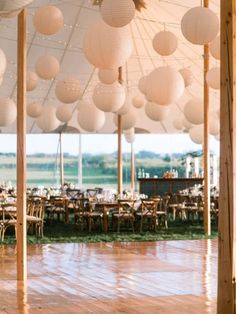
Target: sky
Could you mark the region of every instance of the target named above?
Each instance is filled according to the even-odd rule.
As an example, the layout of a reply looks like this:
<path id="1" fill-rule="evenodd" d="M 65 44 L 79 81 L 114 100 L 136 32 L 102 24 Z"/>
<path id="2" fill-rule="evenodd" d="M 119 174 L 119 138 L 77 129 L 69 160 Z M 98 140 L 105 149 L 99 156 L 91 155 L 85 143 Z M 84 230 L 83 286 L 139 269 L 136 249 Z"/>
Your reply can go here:
<path id="1" fill-rule="evenodd" d="M 164 135 L 156 134 L 144 134 L 142 135 L 136 135 L 135 144 L 134 142 L 135 151 L 146 150 L 164 154 L 179 153 L 183 153 L 190 151 L 200 150 L 203 146 L 197 145 L 192 142 L 187 134 L 173 134 L 169 135 L 163 134 Z M 88 135 L 82 135 L 82 151 L 85 153 L 97 154 L 98 153 L 111 153 L 117 150 L 117 135 L 92 134 Z M 47 153 L 52 154 L 57 152 L 59 135 L 57 134 L 35 134 L 33 135 L 27 135 L 27 144 L 26 146 L 27 154 L 42 153 Z M 77 155 L 79 151 L 79 135 L 75 135 L 63 134 L 62 138 L 63 142 L 63 150 L 65 153 L 69 153 L 73 155 Z M 10 135 L 0 134 L 0 152 L 16 152 L 16 135 Z M 219 155 L 219 142 L 212 137 L 211 136 L 210 145 L 210 149 L 217 155 Z M 123 138 L 123 152 L 130 152 L 130 145 Z"/>

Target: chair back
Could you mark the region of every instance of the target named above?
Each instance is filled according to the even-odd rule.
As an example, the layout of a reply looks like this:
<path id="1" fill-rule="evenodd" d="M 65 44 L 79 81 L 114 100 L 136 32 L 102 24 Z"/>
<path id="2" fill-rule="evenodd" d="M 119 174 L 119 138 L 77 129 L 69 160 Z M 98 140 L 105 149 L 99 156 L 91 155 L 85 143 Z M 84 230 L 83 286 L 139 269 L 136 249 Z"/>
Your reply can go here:
<path id="1" fill-rule="evenodd" d="M 134 206 L 135 200 L 128 200 L 124 199 L 122 200 L 118 200 L 119 210 L 119 214 L 123 215 L 128 214 L 132 214 L 133 216 L 134 212 Z"/>
<path id="2" fill-rule="evenodd" d="M 154 216 L 156 215 L 157 207 L 160 201 L 161 200 L 157 199 L 150 198 L 148 199 L 141 199 L 141 209 L 143 214 L 147 215 Z"/>

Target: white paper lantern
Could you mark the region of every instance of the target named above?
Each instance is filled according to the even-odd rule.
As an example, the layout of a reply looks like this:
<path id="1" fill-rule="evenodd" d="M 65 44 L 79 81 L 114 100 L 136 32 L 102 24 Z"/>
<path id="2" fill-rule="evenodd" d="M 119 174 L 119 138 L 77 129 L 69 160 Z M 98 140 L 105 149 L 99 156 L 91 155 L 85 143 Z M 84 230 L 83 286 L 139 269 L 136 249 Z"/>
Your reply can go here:
<path id="1" fill-rule="evenodd" d="M 55 94 L 58 100 L 62 102 L 67 104 L 76 102 L 80 97 L 81 95 L 80 82 L 78 79 L 68 78 L 67 79 L 61 80 L 57 82 L 55 90 Z"/>
<path id="2" fill-rule="evenodd" d="M 36 11 L 33 17 L 33 23 L 36 30 L 38 32 L 45 35 L 51 35 L 55 34 L 63 27 L 64 21 L 63 15 L 61 11 L 56 7 L 51 5 L 45 5 L 36 10 Z"/>
<path id="3" fill-rule="evenodd" d="M 190 139 L 196 144 L 203 144 L 204 140 L 204 127 L 202 123 L 201 125 L 197 125 L 191 128 L 189 132 Z"/>
<path id="4" fill-rule="evenodd" d="M 218 114 L 214 112 L 213 114 L 211 111 L 209 121 L 209 133 L 214 136 L 217 136 L 219 134 L 220 130 L 220 124 L 219 119 L 217 115 Z"/>
<path id="5" fill-rule="evenodd" d="M 135 141 L 135 134 L 124 134 L 126 141 L 131 144 Z"/>
<path id="6" fill-rule="evenodd" d="M 97 108 L 92 103 L 82 102 L 79 107 L 78 112 L 78 117 L 77 117 L 79 125 L 86 131 L 91 132 L 96 132 L 98 131 L 104 126 L 106 118 L 105 113 Z"/>
<path id="7" fill-rule="evenodd" d="M 220 60 L 220 36 L 217 36 L 209 45 L 209 49 L 211 54 L 215 59 Z"/>
<path id="8" fill-rule="evenodd" d="M 101 83 L 108 84 L 112 84 L 118 81 L 118 69 L 100 69 L 98 72 L 98 76 Z"/>
<path id="9" fill-rule="evenodd" d="M 183 128 L 183 118 L 181 117 L 179 117 L 173 120 L 173 124 L 174 128 L 178 130 L 182 130 Z"/>
<path id="10" fill-rule="evenodd" d="M 38 76 L 43 79 L 46 80 L 50 80 L 56 77 L 60 70 L 60 66 L 58 61 L 54 56 L 48 55 L 44 55 L 40 57 L 39 57 L 35 65 L 35 69 Z"/>
<path id="11" fill-rule="evenodd" d="M 127 113 L 130 109 L 132 105 L 132 103 L 130 97 L 131 96 L 127 96 L 125 101 L 121 108 L 117 111 L 116 112 L 117 115 L 123 115 Z"/>
<path id="12" fill-rule="evenodd" d="M 220 67 L 214 67 L 212 68 L 208 71 L 206 75 L 206 79 L 208 86 L 214 89 L 220 89 Z"/>
<path id="13" fill-rule="evenodd" d="M 135 126 L 137 118 L 137 114 L 135 110 L 131 107 L 129 111 L 126 114 L 122 115 L 121 120 L 122 130 L 126 130 L 130 129 Z M 115 115 L 114 116 L 114 122 L 117 127 L 118 124 L 118 118 L 117 114 Z"/>
<path id="14" fill-rule="evenodd" d="M 56 114 L 56 108 L 52 106 L 44 106 L 41 115 L 34 121 L 36 121 L 36 125 L 42 130 L 45 132 L 50 132 L 54 130 L 60 125 L 60 121 L 57 119 Z"/>
<path id="15" fill-rule="evenodd" d="M 142 108 L 145 104 L 146 100 L 144 96 L 141 94 L 139 95 L 137 95 L 133 97 L 132 102 L 132 103 L 134 107 L 140 109 L 138 108 Z"/>
<path id="16" fill-rule="evenodd" d="M 123 86 L 117 82 L 109 85 L 107 85 L 100 83 L 95 87 L 93 94 L 93 100 L 96 107 L 101 110 L 105 112 L 115 112 L 119 110 L 125 102 L 126 96 L 125 90 Z"/>
<path id="17" fill-rule="evenodd" d="M 43 107 L 40 103 L 36 102 L 33 102 L 28 104 L 26 110 L 27 108 L 27 112 L 28 116 L 33 117 L 31 118 L 36 118 L 40 116 L 42 112 L 43 108 Z"/>
<path id="18" fill-rule="evenodd" d="M 150 73 L 147 79 L 147 96 L 152 102 L 156 102 L 160 105 L 167 105 L 175 103 L 182 95 L 184 92 L 185 86 L 183 78 L 181 74 L 176 70 L 168 66 L 163 66 L 165 67 L 160 67 L 156 69 Z"/>
<path id="19" fill-rule="evenodd" d="M 29 71 L 27 72 L 26 83 L 26 90 L 28 91 L 32 91 L 37 87 L 38 81 L 39 80 L 38 76 L 35 72 Z"/>
<path id="20" fill-rule="evenodd" d="M 1 48 L 0 51 L 0 76 L 3 76 L 4 72 L 5 73 L 7 65 L 7 60 L 5 54 Z"/>
<path id="21" fill-rule="evenodd" d="M 167 56 L 173 54 L 177 48 L 178 44 L 178 41 L 176 35 L 169 31 L 159 31 L 155 36 L 153 40 L 153 47 L 155 51 L 159 54 L 163 56 Z"/>
<path id="22" fill-rule="evenodd" d="M 179 71 L 183 78 L 184 79 L 185 87 L 187 87 L 192 84 L 193 79 L 193 75 L 191 70 L 188 68 L 183 68 L 179 70 Z"/>
<path id="23" fill-rule="evenodd" d="M 128 27 L 117 28 L 111 27 L 102 21 L 99 21 L 91 26 L 85 35 L 83 45 L 83 50 L 88 61 L 96 67 L 103 69 L 117 69 L 124 64 L 131 55 L 133 46 L 132 42 L 132 38 Z"/>
<path id="24" fill-rule="evenodd" d="M 138 85 L 138 87 L 141 93 L 146 94 L 147 90 L 147 76 L 143 76 L 145 77 L 140 78 Z"/>
<path id="25" fill-rule="evenodd" d="M 169 109 L 168 107 L 162 106 L 155 103 L 149 102 L 145 105 L 145 112 L 146 114 L 151 120 L 156 121 L 162 121 L 166 119 L 168 115 Z"/>
<path id="26" fill-rule="evenodd" d="M 70 104 L 63 104 L 59 106 L 56 109 L 56 116 L 58 120 L 64 123 L 66 123 L 72 118 L 73 110 L 73 106 Z"/>
<path id="27" fill-rule="evenodd" d="M 103 17 L 104 22 L 110 26 L 115 27 L 121 27 L 125 26 L 131 22 L 135 15 L 135 5 L 133 0 L 103 0 L 100 8 L 102 19 Z"/>
<path id="28" fill-rule="evenodd" d="M 184 114 L 186 118 L 190 123 L 195 124 L 202 124 L 204 120 L 204 111 L 203 100 L 199 98 L 196 97 L 191 99 L 185 104 L 184 110 Z"/>
<path id="29" fill-rule="evenodd" d="M 184 36 L 188 41 L 194 44 L 201 45 L 207 44 L 211 42 L 217 35 L 219 31 L 219 20 L 217 16 L 213 11 L 208 8 L 202 7 L 195 7 L 188 10 L 183 17 L 181 21 L 181 29 Z"/>
<path id="30" fill-rule="evenodd" d="M 10 98 L 6 97 L 1 97 L 0 100 L 0 127 L 5 127 L 10 125 L 15 122 L 17 114 L 17 109 L 15 104 Z"/>
<path id="31" fill-rule="evenodd" d="M 189 131 L 194 125 L 188 121 L 184 116 L 182 119 L 182 124 L 185 130 Z"/>

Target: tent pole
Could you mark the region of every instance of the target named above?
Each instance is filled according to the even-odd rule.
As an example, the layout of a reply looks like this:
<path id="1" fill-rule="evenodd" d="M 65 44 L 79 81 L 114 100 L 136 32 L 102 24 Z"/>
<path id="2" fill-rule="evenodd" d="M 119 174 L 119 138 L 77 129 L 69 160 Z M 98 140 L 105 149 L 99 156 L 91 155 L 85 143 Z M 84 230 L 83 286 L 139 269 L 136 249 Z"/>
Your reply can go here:
<path id="1" fill-rule="evenodd" d="M 82 170 L 83 172 L 82 165 L 82 135 L 80 132 L 79 137 L 79 144 L 78 165 L 78 182 L 79 188 L 82 188 Z"/>
<path id="2" fill-rule="evenodd" d="M 135 144 L 131 143 L 131 193 L 134 193 L 135 189 L 135 160 L 134 145 Z"/>
<path id="3" fill-rule="evenodd" d="M 123 190 L 123 172 L 122 155 L 122 116 L 120 115 L 118 115 L 118 194 L 121 194 Z M 118 72 L 119 72 L 118 79 L 119 83 L 122 84 L 122 67 L 119 67 Z"/>
<path id="4" fill-rule="evenodd" d="M 218 243 L 219 247 L 218 260 L 218 287 L 217 314 L 229 314 L 236 313 L 236 275 L 235 271 L 236 257 L 236 193 L 235 189 L 236 185 L 236 108 L 235 104 L 236 100 L 236 40 L 235 36 L 236 30 L 236 0 L 229 0 L 227 1 L 221 1 L 221 82 L 220 109 L 220 191 L 219 214 L 219 238 Z"/>
<path id="5" fill-rule="evenodd" d="M 61 188 L 63 188 L 64 182 L 64 165 L 63 150 L 62 135 L 62 133 L 59 134 L 60 150 L 60 180 Z"/>
<path id="6" fill-rule="evenodd" d="M 26 104 L 25 100 L 26 92 L 26 84 L 27 40 L 27 12 L 25 8 L 18 14 L 18 29 L 17 52 L 17 281 L 25 281 L 27 278 L 27 250 L 26 217 Z"/>
<path id="7" fill-rule="evenodd" d="M 205 45 L 204 46 L 204 144 L 203 148 L 204 164 L 204 231 L 207 236 L 211 235 L 211 230 L 210 209 L 210 174 L 209 147 L 209 88 L 206 80 L 206 76 L 209 69 L 209 45 L 207 44 Z M 208 8 L 209 6 L 209 0 L 204 0 L 204 7 Z"/>

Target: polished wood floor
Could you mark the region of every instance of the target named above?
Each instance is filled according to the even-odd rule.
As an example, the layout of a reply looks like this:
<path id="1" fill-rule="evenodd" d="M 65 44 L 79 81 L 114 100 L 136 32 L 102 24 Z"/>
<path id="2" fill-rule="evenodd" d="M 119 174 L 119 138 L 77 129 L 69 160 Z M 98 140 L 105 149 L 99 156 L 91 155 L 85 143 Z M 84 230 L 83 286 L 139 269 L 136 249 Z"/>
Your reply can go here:
<path id="1" fill-rule="evenodd" d="M 16 254 L 14 246 L 0 247 L 0 313 L 8 314 L 25 313 L 63 314 L 92 313 L 133 313 L 188 314 L 195 313 L 199 314 L 216 312 L 216 278 L 217 256 L 217 241 L 213 240 L 179 241 L 136 243 L 70 244 L 28 245 L 28 282 L 26 287 L 16 283 Z"/>

